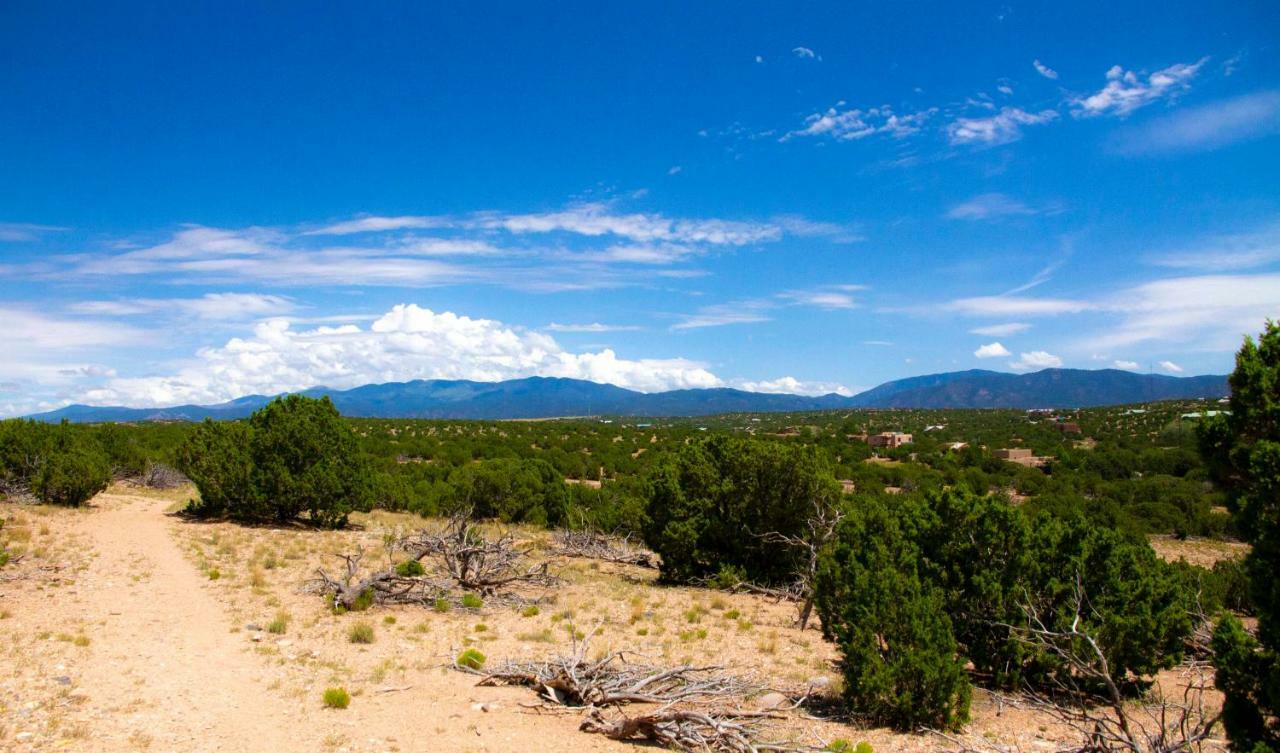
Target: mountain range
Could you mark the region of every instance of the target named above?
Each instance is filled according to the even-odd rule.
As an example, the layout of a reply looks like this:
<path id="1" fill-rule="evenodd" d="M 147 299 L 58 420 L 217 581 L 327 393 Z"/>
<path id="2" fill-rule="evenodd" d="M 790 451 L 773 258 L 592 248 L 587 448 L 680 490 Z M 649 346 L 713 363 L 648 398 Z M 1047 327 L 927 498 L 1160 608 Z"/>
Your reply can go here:
<path id="1" fill-rule="evenodd" d="M 521 419 L 597 415 L 638 416 L 687 416 L 742 412 L 780 412 L 862 408 L 1070 408 L 1176 399 L 1225 397 L 1229 392 L 1226 375 L 1183 377 L 1138 374 L 1117 370 L 1047 369 L 1033 373 L 1017 374 L 980 370 L 942 373 L 891 381 L 851 397 L 831 394 L 821 396 L 757 393 L 727 388 L 679 390 L 655 393 L 643 393 L 607 384 L 571 379 L 535 377 L 490 383 L 459 380 L 428 380 L 366 385 L 342 391 L 319 387 L 300 393 L 312 397 L 329 396 L 344 415 L 363 417 L 464 419 Z M 102 422 L 222 419 L 244 418 L 271 400 L 273 396 L 253 395 L 220 404 L 146 408 L 74 405 L 30 417 L 40 421 Z"/>

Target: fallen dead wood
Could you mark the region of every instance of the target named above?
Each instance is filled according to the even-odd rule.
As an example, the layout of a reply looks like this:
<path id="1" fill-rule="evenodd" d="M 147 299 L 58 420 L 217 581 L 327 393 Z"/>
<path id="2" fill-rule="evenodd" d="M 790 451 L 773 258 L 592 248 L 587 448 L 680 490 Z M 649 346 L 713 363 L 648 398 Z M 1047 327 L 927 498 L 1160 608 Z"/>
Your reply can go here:
<path id="1" fill-rule="evenodd" d="M 511 591 L 523 587 L 552 587 L 561 580 L 549 572 L 547 563 L 526 566 L 526 553 L 515 546 L 514 539 L 506 534 L 494 540 L 486 539 L 465 516 L 455 516 L 442 532 L 422 531 L 389 544 L 387 550 L 388 567 L 361 577 L 360 573 L 364 552 L 337 555 L 344 561 L 343 572 L 334 577 L 322 568 L 317 569 L 316 577 L 304 588 L 331 597 L 334 606 L 350 610 L 364 608 L 374 604 L 407 604 L 430 605 L 441 599 L 450 599 L 458 589 L 482 595 L 486 601 L 525 605 L 537 601 Z M 399 550 L 408 553 L 408 558 L 393 566 L 392 552 Z M 417 563 L 418 567 L 406 567 L 406 563 Z"/>
<path id="2" fill-rule="evenodd" d="M 815 748 L 787 744 L 762 742 L 758 739 L 761 733 L 758 722 L 766 718 L 779 718 L 778 715 L 727 711 L 702 711 L 666 708 L 632 717 L 622 716 L 609 720 L 601 709 L 595 708 L 590 712 L 580 725 L 580 731 L 602 734 L 611 739 L 622 741 L 647 741 L 669 748 L 686 751 L 721 751 L 729 753 L 757 753 L 765 751 L 809 751 Z"/>
<path id="3" fill-rule="evenodd" d="M 544 702 L 562 706 L 585 707 L 617 706 L 635 703 L 719 702 L 742 697 L 761 689 L 740 678 L 727 674 L 718 666 L 695 667 L 686 665 L 666 668 L 627 662 L 622 652 L 612 652 L 592 661 L 586 658 L 587 641 L 577 644 L 573 654 L 544 662 L 510 663 L 494 670 L 482 672 L 458 668 L 482 675 L 481 686 L 513 685 L 534 688 Z"/>
<path id="4" fill-rule="evenodd" d="M 558 530 L 553 539 L 553 552 L 561 556 L 593 559 L 654 569 L 659 568 L 659 557 L 649 550 L 634 546 L 630 542 L 629 537 L 617 538 L 592 530 Z"/>

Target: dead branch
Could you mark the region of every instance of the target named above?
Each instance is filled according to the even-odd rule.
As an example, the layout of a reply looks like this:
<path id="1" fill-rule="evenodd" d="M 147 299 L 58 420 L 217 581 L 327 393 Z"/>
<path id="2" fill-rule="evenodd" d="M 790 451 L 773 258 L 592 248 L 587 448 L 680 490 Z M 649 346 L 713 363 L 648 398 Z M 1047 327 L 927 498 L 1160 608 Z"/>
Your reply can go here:
<path id="1" fill-rule="evenodd" d="M 659 568 L 659 557 L 651 551 L 631 545 L 629 536 L 618 539 L 590 529 L 575 531 L 566 529 L 557 531 L 553 539 L 553 552 L 561 556 L 585 558 L 655 569 Z"/>
<path id="2" fill-rule="evenodd" d="M 468 513 L 454 515 L 441 533 L 422 532 L 401 540 L 400 547 L 413 559 L 420 561 L 430 557 L 439 563 L 447 577 L 462 588 L 489 596 L 496 595 L 499 590 L 517 585 L 526 585 L 550 587 L 559 583 L 559 579 L 549 573 L 547 563 L 529 567 L 525 567 L 526 552 L 517 549 L 513 537 L 506 533 L 495 540 L 487 540 L 474 526 Z"/>
<path id="3" fill-rule="evenodd" d="M 1185 664 L 1181 699 L 1168 699 L 1158 685 L 1147 698 L 1130 702 L 1117 684 L 1103 646 L 1089 630 L 1086 620 L 1093 612 L 1078 576 L 1072 601 L 1071 624 L 1065 629 L 1048 627 L 1034 605 L 1024 605 L 1025 626 L 1005 625 L 1015 637 L 1035 649 L 1055 656 L 1064 663 L 1065 671 L 1055 673 L 1054 686 L 1047 690 L 1031 690 L 1028 694 L 1030 701 L 1079 733 L 1080 743 L 1065 750 L 1071 753 L 1190 753 L 1200 750 L 1222 715 L 1208 712 L 1205 695 L 1212 687 L 1211 668 L 1204 662 Z"/>
<path id="4" fill-rule="evenodd" d="M 343 574 L 335 578 L 321 568 L 316 570 L 316 578 L 308 584 L 307 589 L 332 597 L 334 606 L 349 610 L 355 609 L 361 601 L 368 599 L 380 604 L 431 604 L 448 594 L 448 589 L 425 577 L 402 576 L 392 569 L 377 571 L 363 578 L 358 578 L 363 551 L 352 554 L 338 555 L 344 562 Z"/>
<path id="5" fill-rule="evenodd" d="M 760 730 L 757 724 L 761 718 L 774 718 L 774 715 L 726 711 L 702 711 L 666 708 L 634 717 L 621 716 L 611 720 L 606 718 L 602 710 L 597 708 L 592 710 L 578 728 L 584 732 L 602 734 L 611 739 L 622 741 L 648 741 L 669 748 L 691 752 L 720 751 L 728 753 L 758 753 L 764 751 L 790 751 L 813 750 L 807 747 L 758 741 Z"/>
<path id="6" fill-rule="evenodd" d="M 833 507 L 823 498 L 813 499 L 813 509 L 806 521 L 807 535 L 789 535 L 776 532 L 767 532 L 760 535 L 761 540 L 799 550 L 803 553 L 803 559 L 796 571 L 796 582 L 789 590 L 797 595 L 796 600 L 800 602 L 797 626 L 802 631 L 806 629 L 815 603 L 816 593 L 813 585 L 816 575 L 819 556 L 822 550 L 831 539 L 844 516 L 843 512 Z"/>
<path id="7" fill-rule="evenodd" d="M 697 667 L 693 666 L 662 667 L 629 663 L 623 653 L 613 652 L 596 659 L 587 659 L 589 640 L 574 641 L 573 653 L 543 662 L 512 662 L 494 670 L 481 672 L 460 667 L 458 669 L 482 675 L 481 686 L 513 685 L 535 688 L 542 701 L 555 705 L 575 707 L 592 706 L 616 706 L 634 703 L 709 702 L 742 696 L 760 689 L 740 678 L 727 674 L 718 666 Z"/>

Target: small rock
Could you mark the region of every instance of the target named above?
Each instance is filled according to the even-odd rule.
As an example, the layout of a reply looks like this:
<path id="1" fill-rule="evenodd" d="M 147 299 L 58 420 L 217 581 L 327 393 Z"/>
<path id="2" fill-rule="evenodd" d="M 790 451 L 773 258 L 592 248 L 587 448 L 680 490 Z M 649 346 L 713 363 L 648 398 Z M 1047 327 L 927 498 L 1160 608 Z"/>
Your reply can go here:
<path id="1" fill-rule="evenodd" d="M 788 703 L 787 697 L 780 693 L 772 692 L 764 695 L 757 699 L 757 708 L 763 711 L 776 709 Z"/>
<path id="2" fill-rule="evenodd" d="M 71 684 L 71 678 L 68 676 L 61 676 L 54 678 L 58 684 L 66 686 Z"/>
<path id="3" fill-rule="evenodd" d="M 288 639 L 281 639 L 276 642 L 276 645 L 280 647 L 287 647 L 291 646 L 293 642 Z"/>
<path id="4" fill-rule="evenodd" d="M 260 642 L 264 639 L 260 633 L 255 633 L 250 636 L 250 640 L 254 642 Z"/>
<path id="5" fill-rule="evenodd" d="M 830 685 L 831 681 L 830 678 L 824 676 L 812 677 L 807 681 L 810 688 L 824 688 Z"/>
<path id="6" fill-rule="evenodd" d="M 35 735 L 31 732 L 24 732 L 16 733 L 15 739 L 19 742 L 27 742 L 33 739 Z"/>
<path id="7" fill-rule="evenodd" d="M 251 631 L 262 631 L 263 629 L 261 626 L 254 623 L 246 624 L 245 629 Z"/>

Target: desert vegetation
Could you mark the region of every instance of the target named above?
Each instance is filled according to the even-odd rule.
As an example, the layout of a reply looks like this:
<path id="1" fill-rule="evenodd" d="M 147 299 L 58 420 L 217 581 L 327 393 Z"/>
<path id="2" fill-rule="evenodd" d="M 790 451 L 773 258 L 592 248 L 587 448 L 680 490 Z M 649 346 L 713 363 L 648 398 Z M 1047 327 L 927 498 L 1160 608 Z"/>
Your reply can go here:
<path id="1" fill-rule="evenodd" d="M 1253 753 L 1275 749 L 1277 738 L 1276 505 L 1280 328 L 1272 325 L 1239 353 L 1230 406 L 1173 403 L 1072 412 L 1085 437 L 1066 434 L 1043 414 L 1003 411 L 898 411 L 627 422 L 613 419 L 498 423 L 343 419 L 327 400 L 282 397 L 243 422 L 91 427 L 0 421 L 0 473 L 6 498 L 0 529 L 0 615 L 13 615 L 11 592 L 28 598 L 55 588 L 104 586 L 91 566 L 95 540 L 139 595 L 156 579 L 215 599 L 234 627 L 208 646 L 249 645 L 242 670 L 261 660 L 278 669 L 265 694 L 328 713 L 312 721 L 324 728 L 438 686 L 451 699 L 466 688 L 517 693 L 475 703 L 485 715 L 505 705 L 579 715 L 573 723 L 595 741 L 650 741 L 682 750 L 853 750 L 857 741 L 995 751 L 1042 739 L 1063 750 L 1181 751 L 1230 746 Z M 121 636 L 98 637 L 91 622 L 48 627 L 33 613 L 11 637 L 15 653 L 55 644 L 62 664 L 86 661 Z M 97 520 L 114 520 L 113 538 L 141 529 L 166 535 L 188 570 L 146 565 L 149 544 L 123 548 L 95 532 Z M 908 429 L 920 438 L 908 447 L 876 451 L 855 438 L 868 429 Z M 1025 445 L 1052 461 L 1043 468 L 1009 464 L 990 450 Z"/>

